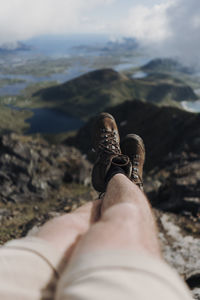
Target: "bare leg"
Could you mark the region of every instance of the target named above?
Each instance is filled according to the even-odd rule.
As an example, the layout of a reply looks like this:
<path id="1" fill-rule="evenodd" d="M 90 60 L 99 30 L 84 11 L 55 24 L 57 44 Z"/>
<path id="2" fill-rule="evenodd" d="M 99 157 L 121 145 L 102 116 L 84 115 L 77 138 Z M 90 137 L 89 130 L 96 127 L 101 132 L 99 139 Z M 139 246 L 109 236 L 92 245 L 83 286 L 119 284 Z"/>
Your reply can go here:
<path id="1" fill-rule="evenodd" d="M 118 174 L 111 179 L 108 185 L 106 194 L 103 200 L 101 219 L 90 227 L 89 231 L 82 237 L 75 248 L 68 265 L 61 278 L 58 284 L 55 299 L 59 300 L 64 299 L 159 299 L 161 294 L 164 299 L 171 299 L 175 300 L 186 299 L 192 299 L 184 285 L 176 274 L 165 264 L 161 260 L 161 256 L 154 219 L 148 202 L 145 196 L 138 187 L 123 175 Z M 151 259 L 152 256 L 157 259 Z"/>
<path id="2" fill-rule="evenodd" d="M 90 230 L 85 234 L 79 242 L 75 250 L 74 256 L 94 251 L 109 250 L 117 249 L 122 250 L 130 250 L 141 253 L 146 253 L 161 258 L 161 255 L 154 218 L 152 214 L 150 206 L 145 196 L 141 190 L 125 176 L 121 174 L 117 174 L 109 182 L 102 206 L 102 215 L 99 222 L 91 226 Z"/>

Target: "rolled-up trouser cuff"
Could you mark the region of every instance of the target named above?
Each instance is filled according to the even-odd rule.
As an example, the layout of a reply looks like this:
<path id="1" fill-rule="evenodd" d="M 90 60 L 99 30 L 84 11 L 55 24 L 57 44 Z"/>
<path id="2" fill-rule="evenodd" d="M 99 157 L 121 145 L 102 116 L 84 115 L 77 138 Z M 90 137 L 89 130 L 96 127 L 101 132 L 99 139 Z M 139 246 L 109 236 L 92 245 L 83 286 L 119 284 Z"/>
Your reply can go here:
<path id="1" fill-rule="evenodd" d="M 166 263 L 161 260 L 146 255 L 142 255 L 128 251 L 105 251 L 107 252 L 90 253 L 90 254 L 77 257 L 70 262 L 64 272 L 58 284 L 56 300 L 70 299 L 97 300 L 103 299 L 116 300 L 124 299 L 129 300 L 135 299 L 146 300 L 156 299 L 169 300 L 191 300 L 192 298 L 188 289 L 176 272 L 169 267 Z"/>
<path id="2" fill-rule="evenodd" d="M 62 268 L 61 269 L 62 260 L 63 260 L 61 252 L 58 251 L 53 245 L 46 241 L 40 238 L 34 237 L 27 237 L 20 239 L 12 240 L 6 243 L 2 248 L 3 249 L 7 248 L 8 249 L 23 251 L 28 251 L 32 253 L 33 255 L 37 255 L 39 257 L 49 265 L 55 273 L 58 278 Z"/>
<path id="3" fill-rule="evenodd" d="M 12 299 L 19 300 L 47 300 L 54 299 L 54 295 L 62 264 L 63 264 L 62 254 L 58 251 L 49 243 L 40 238 L 32 237 L 26 237 L 26 238 L 10 241 L 0 248 L 0 299 L 8 300 Z"/>

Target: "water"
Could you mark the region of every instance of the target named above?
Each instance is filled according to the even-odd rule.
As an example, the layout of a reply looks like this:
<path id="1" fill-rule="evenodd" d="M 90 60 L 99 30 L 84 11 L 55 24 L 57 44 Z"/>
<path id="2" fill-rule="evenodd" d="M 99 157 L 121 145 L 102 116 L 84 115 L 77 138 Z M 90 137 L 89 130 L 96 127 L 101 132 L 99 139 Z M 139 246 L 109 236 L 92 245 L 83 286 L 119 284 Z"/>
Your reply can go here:
<path id="1" fill-rule="evenodd" d="M 4 86 L 0 88 L 0 96 L 13 96 L 18 94 L 27 87 L 27 82 L 22 82 L 24 83 L 17 83 Z"/>
<path id="2" fill-rule="evenodd" d="M 198 101 L 182 101 L 181 103 L 184 109 L 188 111 L 196 113 L 200 113 L 200 100 L 196 100 Z"/>
<path id="3" fill-rule="evenodd" d="M 21 83 L 16 83 L 8 85 L 6 85 L 0 88 L 0 96 L 10 96 L 19 95 L 27 86 L 31 84 L 44 82 L 47 81 L 56 81 L 59 83 L 63 83 L 65 82 L 73 79 L 84 74 L 85 73 L 90 71 L 91 69 L 85 65 L 84 69 L 79 66 L 75 65 L 74 66 L 69 68 L 66 72 L 62 73 L 58 73 L 52 74 L 48 76 L 42 76 L 38 77 L 31 75 L 18 75 L 4 74 L 0 74 L 0 78 L 17 79 L 25 80 L 25 82 Z"/>
<path id="4" fill-rule="evenodd" d="M 139 79 L 147 77 L 148 74 L 142 71 L 137 71 L 139 72 L 135 72 L 132 76 L 132 78 L 137 79 Z"/>
<path id="5" fill-rule="evenodd" d="M 141 66 L 146 64 L 151 61 L 151 58 L 147 58 L 146 56 L 140 55 L 142 56 L 137 56 L 127 60 L 125 60 L 120 63 L 114 67 L 115 70 L 119 72 L 122 71 L 133 68 L 136 68 L 141 67 Z M 145 74 L 144 77 L 147 75 L 146 73 L 142 72 L 138 72 L 134 74 L 144 73 Z M 140 77 L 133 77 L 136 78 L 142 78 Z"/>
<path id="6" fill-rule="evenodd" d="M 15 110 L 20 111 L 25 110 L 33 112 L 35 114 L 30 118 L 25 121 L 30 124 L 30 127 L 26 133 L 26 134 L 43 133 L 51 133 L 55 134 L 79 129 L 84 123 L 84 122 L 77 118 L 71 116 L 61 111 L 51 108 L 36 108 L 34 109 L 22 108 L 11 105 L 6 105 L 6 106 Z"/>
<path id="7" fill-rule="evenodd" d="M 95 57 L 96 57 L 102 54 L 102 49 L 109 40 L 107 36 L 95 36 L 81 37 L 77 38 L 77 36 L 65 38 L 56 36 L 54 40 L 52 37 L 42 37 L 33 39 L 25 43 L 35 46 L 31 51 L 24 52 L 16 54 L 15 60 L 20 59 L 31 59 L 29 58 L 42 55 L 57 58 L 55 57 L 88 56 L 95 61 Z M 27 132 L 27 134 L 40 133 L 55 133 L 65 132 L 71 130 L 77 130 L 83 125 L 82 121 L 65 114 L 65 113 L 54 109 L 46 108 L 39 108 L 35 109 L 31 109 L 33 116 L 29 119 L 25 121 L 30 124 L 30 128 Z M 53 74 L 46 76 L 23 75 L 5 74 L 0 74 L 0 78 L 17 79 L 24 80 L 24 82 L 6 85 L 0 89 L 0 96 L 10 96 L 19 95 L 28 85 L 48 81 L 56 81 L 59 83 L 64 83 L 92 70 L 88 65 L 81 65 L 77 63 L 65 71 L 67 72 Z M 123 61 L 114 67 L 115 70 L 120 71 L 143 64 L 147 60 L 143 57 L 135 57 L 132 59 L 123 59 Z M 11 106 L 9 108 L 20 110 L 20 108 Z M 82 45 L 86 45 L 88 47 L 80 46 Z"/>
<path id="8" fill-rule="evenodd" d="M 89 56 L 90 58 L 95 60 L 95 57 L 99 56 L 103 48 L 109 40 L 109 37 L 106 35 L 96 35 L 90 34 L 86 35 L 72 35 L 66 36 L 62 35 L 48 36 L 40 36 L 23 42 L 33 48 L 29 51 L 24 51 L 18 52 L 10 58 L 15 63 L 32 59 L 32 58 L 36 59 L 38 57 L 48 57 L 55 58 L 77 56 L 77 57 L 84 56 Z M 86 65 L 82 66 L 75 63 L 71 68 L 67 69 L 67 71 L 62 73 L 58 73 L 47 76 L 20 75 L 6 74 L 0 74 L 0 78 L 19 79 L 24 80 L 24 83 L 18 83 L 10 84 L 0 88 L 0 96 L 11 96 L 20 94 L 24 88 L 31 84 L 38 83 L 46 81 L 57 81 L 58 83 L 62 83 L 68 81 L 77 77 L 91 70 Z"/>
<path id="9" fill-rule="evenodd" d="M 4 86 L 0 88 L 0 96 L 10 96 L 19 95 L 27 86 L 31 84 L 44 82 L 47 81 L 56 81 L 59 83 L 63 83 L 78 77 L 88 72 L 94 70 L 88 66 L 82 66 L 77 64 L 71 67 L 65 72 L 52 74 L 48 76 L 41 76 L 39 77 L 31 75 L 22 75 L 4 74 L 0 74 L 0 79 L 3 78 L 24 80 L 26 82 L 20 83 L 16 83 Z M 118 72 L 138 66 L 138 62 L 127 61 L 119 64 L 113 67 Z M 133 74 L 133 78 L 140 78 L 145 77 L 148 75 L 144 72 L 137 72 Z"/>
<path id="10" fill-rule="evenodd" d="M 72 117 L 63 112 L 54 109 L 46 108 L 41 108 L 39 109 L 32 109 L 32 112 L 34 112 L 34 114 L 32 118 L 26 120 L 30 125 L 30 129 L 26 132 L 27 134 L 42 133 L 50 133 L 55 134 L 79 129 L 83 124 L 84 123 L 80 120 L 74 117 Z"/>
<path id="11" fill-rule="evenodd" d="M 200 89 L 199 88 L 194 90 L 195 94 L 200 96 Z"/>
<path id="12" fill-rule="evenodd" d="M 18 52 L 13 56 L 11 58 L 15 64 L 21 61 L 24 62 L 33 58 L 42 57 L 52 57 L 50 58 L 66 57 L 70 58 L 71 56 L 76 57 L 85 56 L 90 58 L 95 64 L 95 58 L 106 54 L 101 52 L 109 41 L 109 37 L 106 35 L 93 35 L 89 34 L 87 35 L 57 36 L 44 36 L 33 38 L 25 42 L 25 44 L 32 46 L 32 50 L 27 51 Z M 93 70 L 87 65 L 82 65 L 75 63 L 72 67 L 68 68 L 66 72 L 53 74 L 46 76 L 21 75 L 5 74 L 0 74 L 0 78 L 19 79 L 23 80 L 26 82 L 10 84 L 0 88 L 0 96 L 10 96 L 19 95 L 28 85 L 48 81 L 57 81 L 59 84 L 75 78 L 87 72 Z M 148 62 L 151 59 L 142 54 L 128 58 L 122 57 L 122 61 L 113 67 L 116 71 L 122 71 L 131 68 L 140 66 Z"/>

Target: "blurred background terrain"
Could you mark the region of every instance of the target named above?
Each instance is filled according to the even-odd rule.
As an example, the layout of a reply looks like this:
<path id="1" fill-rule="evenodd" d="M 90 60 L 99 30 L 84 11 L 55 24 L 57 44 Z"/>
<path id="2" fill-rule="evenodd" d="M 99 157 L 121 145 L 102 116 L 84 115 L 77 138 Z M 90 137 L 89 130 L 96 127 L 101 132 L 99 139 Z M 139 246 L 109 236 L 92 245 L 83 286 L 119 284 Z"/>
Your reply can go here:
<path id="1" fill-rule="evenodd" d="M 153 206 L 159 227 L 159 235 L 166 260 L 175 267 L 191 288 L 196 299 L 200 299 L 200 111 L 200 74 L 199 53 L 200 5 L 194 0 L 155 1 L 147 0 L 140 1 L 118 0 L 93 1 L 87 0 L 66 1 L 60 0 L 48 6 L 47 0 L 40 3 L 36 0 L 34 4 L 30 1 L 16 1 L 11 10 L 11 0 L 7 0 L 0 13 L 0 80 L 0 243 L 32 233 L 47 220 L 53 217 L 73 210 L 87 201 L 91 201 L 99 197 L 91 185 L 91 172 L 94 161 L 91 142 L 91 132 L 95 115 L 103 111 L 109 111 L 116 119 L 121 137 L 133 132 L 142 136 L 145 143 L 147 155 L 144 173 L 145 190 Z M 9 22 L 12 17 L 12 27 Z"/>

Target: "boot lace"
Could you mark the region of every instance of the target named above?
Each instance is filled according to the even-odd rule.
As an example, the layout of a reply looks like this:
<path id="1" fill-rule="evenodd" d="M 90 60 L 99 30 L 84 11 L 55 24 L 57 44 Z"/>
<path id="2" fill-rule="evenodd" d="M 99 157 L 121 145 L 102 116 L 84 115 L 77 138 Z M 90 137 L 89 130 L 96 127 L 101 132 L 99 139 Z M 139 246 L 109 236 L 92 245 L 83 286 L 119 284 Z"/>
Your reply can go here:
<path id="1" fill-rule="evenodd" d="M 133 165 L 131 177 L 134 182 L 141 188 L 143 187 L 143 182 L 141 176 L 139 175 L 139 171 L 138 167 L 139 165 L 140 155 L 137 154 L 133 156 L 132 159 L 132 167 Z"/>
<path id="2" fill-rule="evenodd" d="M 119 144 L 117 137 L 117 132 L 115 131 L 109 131 L 105 129 L 102 129 L 101 138 L 101 140 L 99 144 L 99 149 L 100 151 L 104 150 L 103 151 L 115 154 L 120 154 L 121 152 Z"/>

